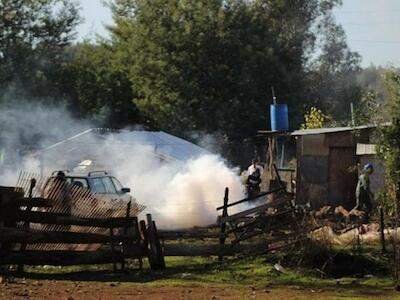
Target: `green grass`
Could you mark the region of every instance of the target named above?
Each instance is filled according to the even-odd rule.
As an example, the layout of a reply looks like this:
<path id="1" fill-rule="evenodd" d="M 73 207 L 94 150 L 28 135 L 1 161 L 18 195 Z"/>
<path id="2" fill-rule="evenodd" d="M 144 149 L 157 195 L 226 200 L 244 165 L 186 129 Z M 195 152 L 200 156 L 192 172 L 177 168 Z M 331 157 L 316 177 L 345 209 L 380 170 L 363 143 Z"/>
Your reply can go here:
<path id="1" fill-rule="evenodd" d="M 137 270 L 134 261 L 127 264 L 128 273 L 112 273 L 111 265 L 102 265 L 86 267 L 66 267 L 62 268 L 52 267 L 44 269 L 40 267 L 30 267 L 26 269 L 27 273 L 23 276 L 38 279 L 51 279 L 85 281 L 118 281 L 130 283 L 146 283 L 153 286 L 168 285 L 196 285 L 200 286 L 233 285 L 237 287 L 244 286 L 252 286 L 256 288 L 262 288 L 266 286 L 289 286 L 323 288 L 350 288 L 385 289 L 394 285 L 389 276 L 380 276 L 368 278 L 358 278 L 346 277 L 338 279 L 321 279 L 317 272 L 307 269 L 296 269 L 284 268 L 283 272 L 276 271 L 271 262 L 271 257 L 260 257 L 251 259 L 231 261 L 228 260 L 222 263 L 218 262 L 216 258 L 202 258 L 166 257 L 167 270 L 151 271 L 145 263 L 144 270 Z"/>
<path id="2" fill-rule="evenodd" d="M 85 282 L 93 286 L 107 282 L 118 282 L 123 288 L 142 288 L 175 287 L 189 288 L 194 287 L 233 289 L 248 293 L 249 287 L 262 291 L 266 289 L 274 290 L 271 294 L 278 295 L 277 299 L 285 299 L 294 295 L 296 299 L 349 299 L 393 299 L 400 298 L 393 289 L 394 283 L 391 279 L 391 260 L 389 256 L 382 255 L 379 248 L 375 247 L 359 249 L 339 247 L 332 249 L 310 243 L 291 251 L 283 251 L 254 258 L 242 259 L 227 259 L 220 263 L 216 257 L 166 257 L 167 269 L 158 271 L 150 270 L 146 259 L 143 270 L 138 270 L 137 262 L 133 260 L 128 260 L 125 273 L 112 273 L 112 265 L 100 265 L 83 267 L 77 266 L 60 268 L 56 267 L 32 267 L 26 268 L 25 278 L 59 280 L 64 281 Z M 332 264 L 323 272 L 318 271 L 327 259 L 332 258 Z M 284 267 L 282 272 L 277 271 L 273 265 L 279 261 Z"/>
<path id="3" fill-rule="evenodd" d="M 394 284 L 389 274 L 377 274 L 373 276 L 332 278 L 321 278 L 320 273 L 312 268 L 305 268 L 285 267 L 283 272 L 277 272 L 273 266 L 278 260 L 283 259 L 282 254 L 277 255 L 268 255 L 255 258 L 239 260 L 226 260 L 220 264 L 216 258 L 202 257 L 166 257 L 166 270 L 154 271 L 150 270 L 146 259 L 143 270 L 137 270 L 137 262 L 128 260 L 126 273 L 112 273 L 112 265 L 99 265 L 83 267 L 77 266 L 60 268 L 56 267 L 28 267 L 22 277 L 35 280 L 47 279 L 88 284 L 93 288 L 102 284 L 113 282 L 124 288 L 134 288 L 147 289 L 166 287 L 193 288 L 220 288 L 226 290 L 234 289 L 238 294 L 238 299 L 246 299 L 239 295 L 248 294 L 248 290 L 252 288 L 262 291 L 266 289 L 271 291 L 272 299 L 285 299 L 289 297 L 295 299 L 303 299 L 307 300 L 318 299 L 400 299 L 399 294 L 393 290 Z M 377 257 L 371 253 L 367 253 L 381 263 L 386 264 L 388 260 Z M 264 298 L 256 299 L 269 299 L 266 293 Z"/>

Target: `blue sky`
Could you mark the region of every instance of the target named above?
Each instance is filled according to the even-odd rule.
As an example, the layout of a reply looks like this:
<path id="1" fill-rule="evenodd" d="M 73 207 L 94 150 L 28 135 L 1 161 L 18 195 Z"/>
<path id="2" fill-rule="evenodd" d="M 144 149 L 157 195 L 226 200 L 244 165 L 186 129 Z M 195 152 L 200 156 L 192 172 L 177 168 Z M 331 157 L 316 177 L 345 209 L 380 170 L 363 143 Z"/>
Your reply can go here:
<path id="1" fill-rule="evenodd" d="M 363 59 L 362 66 L 367 66 L 372 63 L 376 65 L 389 65 L 400 66 L 400 0 L 343 0 L 343 7 L 334 11 L 338 22 L 342 24 L 346 32 L 348 43 L 351 49 L 360 53 Z M 97 34 L 104 35 L 108 34 L 103 25 L 112 24 L 111 14 L 109 8 L 105 7 L 101 0 L 80 0 L 82 8 L 81 13 L 85 20 L 78 28 L 78 33 L 79 39 L 88 38 L 94 38 Z"/>

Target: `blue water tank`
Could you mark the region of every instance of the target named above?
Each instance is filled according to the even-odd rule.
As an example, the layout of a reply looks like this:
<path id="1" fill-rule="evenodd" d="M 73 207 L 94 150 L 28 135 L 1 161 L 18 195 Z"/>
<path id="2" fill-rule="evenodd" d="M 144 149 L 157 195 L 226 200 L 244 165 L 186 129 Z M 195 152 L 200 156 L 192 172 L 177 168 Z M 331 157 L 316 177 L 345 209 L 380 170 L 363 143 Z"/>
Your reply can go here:
<path id="1" fill-rule="evenodd" d="M 288 111 L 288 107 L 287 104 L 272 104 L 271 103 L 270 108 L 271 129 L 273 131 L 281 131 L 279 132 L 289 131 Z"/>

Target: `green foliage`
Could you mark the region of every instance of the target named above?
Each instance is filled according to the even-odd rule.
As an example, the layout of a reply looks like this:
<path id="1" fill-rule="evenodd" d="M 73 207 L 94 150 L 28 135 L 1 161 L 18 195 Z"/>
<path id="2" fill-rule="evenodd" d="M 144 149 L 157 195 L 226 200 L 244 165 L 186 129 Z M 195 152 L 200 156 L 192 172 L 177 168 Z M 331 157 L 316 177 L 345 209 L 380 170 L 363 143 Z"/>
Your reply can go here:
<path id="1" fill-rule="evenodd" d="M 301 127 L 303 129 L 309 129 L 320 128 L 324 127 L 327 118 L 320 109 L 314 108 L 316 107 L 312 107 L 309 111 L 304 114 L 304 122 Z"/>
<path id="2" fill-rule="evenodd" d="M 400 203 L 400 129 L 400 75 L 392 71 L 386 73 L 384 79 L 387 95 L 388 106 L 387 107 L 391 122 L 391 124 L 387 126 L 383 126 L 381 129 L 382 133 L 378 151 L 385 164 L 386 173 L 387 195 L 388 205 L 393 207 L 397 216 L 398 212 L 398 206 Z"/>
<path id="3" fill-rule="evenodd" d="M 355 125 L 362 125 L 376 123 L 379 121 L 380 117 L 379 113 L 380 111 L 380 106 L 378 102 L 378 96 L 377 92 L 373 90 L 368 90 L 363 96 L 358 106 L 355 110 L 354 115 L 355 113 Z"/>
<path id="4" fill-rule="evenodd" d="M 320 34 L 318 35 L 321 40 L 322 46 L 321 53 L 316 60 L 311 63 L 310 70 L 307 75 L 308 98 L 313 100 L 313 104 L 319 106 L 328 114 L 334 117 L 337 122 L 348 125 L 350 118 L 350 102 L 357 106 L 361 99 L 362 95 L 362 91 L 361 87 L 357 81 L 357 76 L 360 71 L 360 64 L 361 58 L 359 54 L 350 50 L 346 42 L 346 35 L 342 27 L 335 23 L 334 15 L 330 12 L 323 17 L 320 28 Z"/>
<path id="5" fill-rule="evenodd" d="M 382 298 L 393 285 L 392 280 L 387 276 L 378 276 L 371 278 L 363 278 L 345 277 L 337 279 L 331 278 L 321 278 L 321 274 L 312 267 L 304 269 L 297 266 L 288 266 L 278 256 L 284 252 L 280 251 L 276 254 L 237 260 L 226 259 L 223 263 L 218 262 L 217 257 L 166 257 L 167 269 L 158 271 L 150 271 L 146 260 L 144 260 L 144 270 L 138 270 L 137 263 L 129 259 L 126 266 L 129 271 L 129 276 L 123 273 L 107 272 L 112 269 L 112 265 L 75 266 L 59 268 L 50 266 L 45 269 L 41 267 L 27 267 L 27 272 L 37 279 L 85 281 L 94 281 L 94 275 L 97 282 L 120 282 L 129 287 L 151 288 L 164 287 L 175 287 L 179 286 L 188 287 L 198 286 L 203 287 L 223 287 L 228 289 L 232 287 L 247 289 L 251 288 L 264 289 L 270 287 L 275 291 L 281 288 L 289 292 L 283 293 L 282 299 L 286 299 L 296 293 L 296 299 L 303 299 L 299 294 L 302 290 L 306 292 L 304 299 L 320 299 L 322 295 L 318 293 L 313 297 L 309 291 L 318 288 L 329 292 L 333 297 L 324 297 L 324 299 L 337 299 L 337 294 L 340 293 L 340 299 L 352 299 L 356 295 L 364 296 L 371 294 Z M 377 250 L 365 257 L 366 263 L 363 267 L 371 270 L 370 261 L 373 265 L 377 260 L 381 260 L 384 265 L 389 264 Z M 283 265 L 284 272 L 278 271 L 272 266 L 279 261 Z M 230 299 L 246 299 L 246 297 L 236 297 L 232 294 Z M 266 299 L 271 299 L 271 294 L 267 293 Z M 339 251 L 346 254 L 350 251 Z M 359 272 L 356 268 L 352 272 Z M 296 260 L 292 255 L 291 259 Z M 291 292 L 292 287 L 295 291 Z"/>
<path id="6" fill-rule="evenodd" d="M 343 30 L 334 20 L 331 9 L 341 4 L 341 0 L 309 0 L 305 1 L 273 0 L 201 0 L 197 1 L 183 0 L 176 1 L 154 0 L 109 0 L 116 25 L 110 27 L 111 36 L 109 41 L 86 42 L 71 46 L 79 19 L 76 2 L 65 0 L 11 0 L 0 2 L 0 87 L 2 91 L 11 89 L 14 94 L 25 93 L 30 97 L 66 100 L 70 110 L 79 117 L 99 116 L 103 126 L 120 127 L 140 123 L 151 128 L 158 128 L 183 136 L 192 136 L 193 132 L 219 134 L 221 144 L 240 144 L 247 138 L 268 127 L 268 108 L 271 86 L 275 87 L 279 101 L 289 105 L 291 125 L 295 128 L 301 124 L 303 111 L 312 105 L 319 107 L 330 115 L 345 118 L 349 102 L 357 102 L 361 95 L 360 89 L 354 81 L 360 58 L 348 49 Z M 314 60 L 316 42 L 322 47 L 320 56 Z"/>
<path id="7" fill-rule="evenodd" d="M 63 50 L 71 41 L 74 37 L 74 27 L 80 22 L 75 1 L 59 0 L 9 0 L 0 2 L 0 90 L 12 90 L 16 95 L 24 91 L 30 96 L 46 97 L 57 94 L 58 81 L 62 67 L 62 58 Z"/>
<path id="8" fill-rule="evenodd" d="M 258 130 L 267 127 L 266 118 L 271 85 L 277 90 L 279 99 L 289 104 L 292 120 L 299 125 L 298 111 L 303 110 L 304 101 L 298 101 L 306 94 L 305 63 L 310 52 L 314 48 L 315 35 L 312 28 L 324 14 L 328 14 L 339 1 L 273 1 L 269 0 L 249 1 L 232 0 L 172 1 L 155 0 L 151 1 L 137 0 L 135 1 L 113 1 L 113 8 L 116 24 L 112 31 L 112 41 L 116 50 L 127 65 L 129 76 L 135 91 L 134 101 L 147 120 L 156 126 L 180 134 L 196 131 L 215 133 L 220 132 L 226 141 L 241 141 L 244 137 L 254 135 Z M 337 61 L 339 67 L 343 61 Z"/>
<path id="9" fill-rule="evenodd" d="M 66 94 L 67 92 L 70 99 L 68 102 L 69 108 L 77 117 L 86 117 L 97 118 L 99 122 L 108 126 L 115 128 L 120 128 L 132 124 L 140 122 L 140 118 L 139 113 L 136 107 L 132 102 L 134 96 L 129 79 L 122 63 L 120 63 L 113 47 L 106 43 L 100 43 L 96 45 L 85 42 L 67 50 L 74 56 L 64 68 L 63 85 Z"/>

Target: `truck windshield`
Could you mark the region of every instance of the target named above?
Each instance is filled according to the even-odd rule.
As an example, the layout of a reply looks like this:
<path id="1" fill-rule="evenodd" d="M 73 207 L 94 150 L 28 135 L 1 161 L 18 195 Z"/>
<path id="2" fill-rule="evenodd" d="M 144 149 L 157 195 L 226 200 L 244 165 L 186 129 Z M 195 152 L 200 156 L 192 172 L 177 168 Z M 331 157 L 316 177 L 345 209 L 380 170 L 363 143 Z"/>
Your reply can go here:
<path id="1" fill-rule="evenodd" d="M 111 177 L 111 179 L 116 189 L 117 193 L 122 193 L 122 190 L 123 186 L 121 184 L 115 177 Z"/>
<path id="2" fill-rule="evenodd" d="M 91 190 L 95 192 L 104 194 L 106 193 L 106 189 L 102 181 L 102 178 L 91 178 L 89 179 Z"/>

